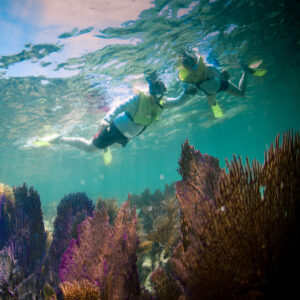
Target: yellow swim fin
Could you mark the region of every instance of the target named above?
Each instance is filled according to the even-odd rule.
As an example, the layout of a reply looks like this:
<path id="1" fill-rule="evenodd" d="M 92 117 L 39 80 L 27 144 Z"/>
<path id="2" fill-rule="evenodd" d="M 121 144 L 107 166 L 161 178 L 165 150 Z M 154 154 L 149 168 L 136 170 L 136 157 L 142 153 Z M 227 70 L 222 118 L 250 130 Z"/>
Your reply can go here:
<path id="1" fill-rule="evenodd" d="M 103 151 L 103 160 L 105 165 L 109 165 L 111 163 L 112 159 L 112 154 L 110 149 L 109 147 L 107 148 Z"/>
<path id="2" fill-rule="evenodd" d="M 43 147 L 52 145 L 52 143 L 50 142 L 52 142 L 58 138 L 59 136 L 59 134 L 49 134 L 51 135 L 47 135 L 41 138 L 37 138 L 34 142 L 34 146 L 39 147 Z"/>
<path id="3" fill-rule="evenodd" d="M 251 75 L 258 76 L 264 76 L 267 72 L 267 70 L 263 69 L 254 69 L 254 73 Z"/>
<path id="4" fill-rule="evenodd" d="M 222 118 L 224 116 L 222 110 L 220 106 L 216 103 L 216 104 L 212 106 L 212 110 L 215 117 L 216 118 Z"/>
<path id="5" fill-rule="evenodd" d="M 52 145 L 50 143 L 46 141 L 37 140 L 33 142 L 34 146 L 39 147 L 43 147 Z"/>
<path id="6" fill-rule="evenodd" d="M 263 60 L 262 59 L 255 61 L 251 62 L 248 66 L 248 69 L 251 74 L 255 76 L 264 76 L 267 72 L 267 70 L 263 69 L 258 69 L 258 67 L 262 64 Z"/>

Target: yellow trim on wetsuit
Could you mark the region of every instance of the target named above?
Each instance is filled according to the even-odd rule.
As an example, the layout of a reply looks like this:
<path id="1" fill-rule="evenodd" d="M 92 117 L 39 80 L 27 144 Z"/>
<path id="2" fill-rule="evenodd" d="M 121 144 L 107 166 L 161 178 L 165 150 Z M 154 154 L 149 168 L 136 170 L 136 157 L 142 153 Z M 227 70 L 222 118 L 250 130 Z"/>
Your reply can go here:
<path id="1" fill-rule="evenodd" d="M 150 125 L 153 121 L 158 120 L 163 108 L 163 102 L 164 101 L 160 100 L 159 105 L 156 101 L 151 95 L 147 95 L 141 92 L 139 92 L 139 101 L 137 113 L 135 115 L 133 119 L 134 122 L 141 125 L 146 126 Z"/>

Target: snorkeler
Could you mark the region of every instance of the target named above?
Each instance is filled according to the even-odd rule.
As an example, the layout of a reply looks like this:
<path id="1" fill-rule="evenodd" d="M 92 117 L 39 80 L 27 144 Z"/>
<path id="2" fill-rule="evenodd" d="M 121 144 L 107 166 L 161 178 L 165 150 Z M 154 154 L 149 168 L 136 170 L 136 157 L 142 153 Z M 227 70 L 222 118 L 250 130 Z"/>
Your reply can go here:
<path id="1" fill-rule="evenodd" d="M 259 76 L 263 76 L 265 73 L 263 69 L 259 74 L 255 69 L 248 66 L 243 66 L 243 72 L 239 82 L 239 86 L 234 85 L 230 80 L 230 76 L 227 70 L 220 72 L 217 68 L 212 65 L 205 64 L 202 56 L 194 52 L 182 52 L 179 57 L 179 78 L 182 83 L 184 90 L 181 95 L 173 99 L 175 102 L 184 103 L 190 95 L 195 95 L 200 90 L 204 92 L 207 98 L 208 103 L 212 109 L 213 113 L 216 118 L 222 118 L 223 114 L 222 110 L 216 101 L 216 95 L 220 92 L 225 91 L 233 96 L 244 97 L 246 92 L 246 82 L 247 74 L 250 73 Z"/>
<path id="2" fill-rule="evenodd" d="M 163 100 L 167 90 L 165 85 L 157 76 L 155 72 L 146 78 L 149 85 L 149 93 L 140 92 L 125 102 L 108 112 L 104 118 L 98 122 L 98 132 L 89 140 L 79 137 L 66 137 L 57 135 L 46 142 L 49 144 L 66 144 L 88 152 L 93 152 L 99 149 L 103 149 L 104 151 L 103 156 L 105 164 L 109 164 L 112 158 L 109 146 L 118 144 L 125 147 L 130 140 L 144 132 L 146 128 L 159 118 L 163 109 L 179 105 L 179 104 L 167 99 Z M 35 145 L 39 146 L 39 142 Z"/>

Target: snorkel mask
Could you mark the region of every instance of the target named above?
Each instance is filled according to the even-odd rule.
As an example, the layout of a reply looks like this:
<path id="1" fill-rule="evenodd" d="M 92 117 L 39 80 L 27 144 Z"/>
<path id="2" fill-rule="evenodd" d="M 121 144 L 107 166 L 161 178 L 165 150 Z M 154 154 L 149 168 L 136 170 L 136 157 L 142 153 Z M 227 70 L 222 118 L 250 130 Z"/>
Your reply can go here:
<path id="1" fill-rule="evenodd" d="M 156 71 L 152 71 L 152 72 L 147 74 L 146 79 L 149 85 L 149 92 L 153 97 L 157 99 L 161 99 L 164 95 L 166 93 L 167 89 L 165 85 L 158 77 L 158 75 Z"/>
<path id="2" fill-rule="evenodd" d="M 179 64 L 186 68 L 191 69 L 197 69 L 197 64 L 198 60 L 196 55 L 193 53 L 192 53 L 185 51 L 181 50 L 179 56 Z"/>
<path id="3" fill-rule="evenodd" d="M 165 85 L 162 81 L 157 79 L 158 80 L 152 81 L 148 81 L 149 83 L 149 92 L 154 98 L 161 99 L 163 97 L 167 90 Z"/>

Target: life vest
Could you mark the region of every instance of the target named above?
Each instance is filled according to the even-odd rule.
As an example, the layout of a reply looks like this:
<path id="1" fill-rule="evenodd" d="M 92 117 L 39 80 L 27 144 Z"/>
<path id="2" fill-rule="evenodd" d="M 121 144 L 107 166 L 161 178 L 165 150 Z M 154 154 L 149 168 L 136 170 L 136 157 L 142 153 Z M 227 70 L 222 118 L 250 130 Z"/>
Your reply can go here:
<path id="1" fill-rule="evenodd" d="M 139 102 L 137 112 L 134 117 L 133 119 L 134 123 L 140 124 L 141 125 L 146 126 L 150 125 L 153 121 L 158 120 L 163 108 L 163 100 L 161 100 L 158 104 L 155 100 L 151 95 L 147 95 L 141 92 L 139 92 Z"/>
<path id="2" fill-rule="evenodd" d="M 185 68 L 182 64 L 179 68 L 179 79 L 184 82 L 197 84 L 205 80 L 205 65 L 203 61 L 203 58 L 201 57 L 199 62 L 198 63 L 197 68 L 196 70 L 192 70 Z"/>

